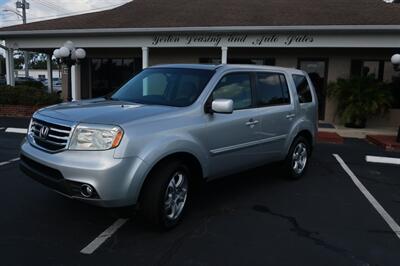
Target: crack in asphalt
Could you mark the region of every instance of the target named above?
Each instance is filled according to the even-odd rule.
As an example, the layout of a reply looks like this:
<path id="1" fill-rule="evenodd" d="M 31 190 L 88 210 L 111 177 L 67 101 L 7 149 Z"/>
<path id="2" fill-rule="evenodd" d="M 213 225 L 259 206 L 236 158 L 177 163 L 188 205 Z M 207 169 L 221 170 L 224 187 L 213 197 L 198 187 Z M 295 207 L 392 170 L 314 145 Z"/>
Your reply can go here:
<path id="1" fill-rule="evenodd" d="M 396 233 L 397 233 L 396 231 L 384 230 L 370 229 L 372 230 L 368 230 L 367 232 L 372 233 L 387 234 L 388 234 L 392 235 L 394 231 Z"/>
<path id="2" fill-rule="evenodd" d="M 320 234 L 317 232 L 313 232 L 301 227 L 296 218 L 291 216 L 286 215 L 271 211 L 267 206 L 261 205 L 254 205 L 253 208 L 255 211 L 267 214 L 287 220 L 293 227 L 289 230 L 295 233 L 299 236 L 313 241 L 316 245 L 321 246 L 327 249 L 343 256 L 349 258 L 357 263 L 356 265 L 363 266 L 370 266 L 370 264 L 356 257 L 349 251 L 345 249 L 331 244 L 315 236 Z"/>
<path id="3" fill-rule="evenodd" d="M 222 208 L 217 210 L 213 213 L 207 216 L 202 219 L 194 226 L 189 230 L 185 232 L 179 237 L 174 240 L 170 246 L 160 257 L 153 265 L 170 265 L 171 261 L 178 251 L 183 245 L 185 241 L 189 238 L 197 238 L 211 233 L 208 230 L 208 225 L 212 219 L 222 214 L 230 213 L 236 211 L 233 209 Z M 195 263 L 200 263 L 199 261 Z M 194 263 L 192 260 L 192 264 Z"/>

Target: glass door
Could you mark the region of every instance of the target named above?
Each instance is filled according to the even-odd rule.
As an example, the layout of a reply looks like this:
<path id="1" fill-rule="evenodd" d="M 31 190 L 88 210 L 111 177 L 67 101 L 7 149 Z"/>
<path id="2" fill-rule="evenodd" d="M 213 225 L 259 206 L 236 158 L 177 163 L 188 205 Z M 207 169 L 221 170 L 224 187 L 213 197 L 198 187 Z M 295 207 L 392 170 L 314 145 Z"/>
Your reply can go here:
<path id="1" fill-rule="evenodd" d="M 327 75 L 328 59 L 299 59 L 298 68 L 308 73 L 309 76 L 315 88 L 318 99 L 319 105 L 319 119 L 324 121 L 325 115 L 326 92 L 327 88 Z"/>

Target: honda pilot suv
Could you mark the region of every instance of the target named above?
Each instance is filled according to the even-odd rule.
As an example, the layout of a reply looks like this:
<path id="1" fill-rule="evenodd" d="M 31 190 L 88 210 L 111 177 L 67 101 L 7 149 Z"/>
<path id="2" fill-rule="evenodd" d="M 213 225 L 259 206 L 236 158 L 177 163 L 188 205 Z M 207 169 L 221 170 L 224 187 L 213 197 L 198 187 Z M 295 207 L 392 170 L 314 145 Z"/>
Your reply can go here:
<path id="1" fill-rule="evenodd" d="M 181 220 L 193 190 L 198 181 L 214 179 L 280 160 L 289 178 L 298 179 L 305 173 L 314 144 L 317 130 L 317 97 L 307 74 L 299 70 L 274 67 L 229 65 L 162 65 L 145 69 L 117 91 L 103 98 L 64 103 L 39 110 L 32 117 L 27 136 L 21 147 L 21 170 L 39 182 L 68 197 L 104 207 L 137 206 L 149 221 L 163 228 L 171 228 Z"/>

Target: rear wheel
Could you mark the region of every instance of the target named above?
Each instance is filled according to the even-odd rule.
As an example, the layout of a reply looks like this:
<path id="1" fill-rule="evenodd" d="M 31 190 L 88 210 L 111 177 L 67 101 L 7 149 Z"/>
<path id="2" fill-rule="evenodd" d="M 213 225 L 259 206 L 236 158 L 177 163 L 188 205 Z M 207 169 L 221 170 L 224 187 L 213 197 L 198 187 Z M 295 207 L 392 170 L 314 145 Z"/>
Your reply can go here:
<path id="1" fill-rule="evenodd" d="M 178 161 L 172 161 L 158 166 L 148 178 L 150 178 L 144 189 L 142 199 L 143 212 L 146 219 L 153 224 L 162 229 L 168 229 L 173 227 L 179 223 L 186 209 L 188 201 L 188 198 L 190 174 L 189 168 L 183 163 Z"/>
<path id="2" fill-rule="evenodd" d="M 286 173 L 288 178 L 296 180 L 301 178 L 305 173 L 307 169 L 308 165 L 311 148 L 309 143 L 306 138 L 302 137 L 303 136 L 298 136 L 294 141 L 285 160 L 284 164 Z"/>

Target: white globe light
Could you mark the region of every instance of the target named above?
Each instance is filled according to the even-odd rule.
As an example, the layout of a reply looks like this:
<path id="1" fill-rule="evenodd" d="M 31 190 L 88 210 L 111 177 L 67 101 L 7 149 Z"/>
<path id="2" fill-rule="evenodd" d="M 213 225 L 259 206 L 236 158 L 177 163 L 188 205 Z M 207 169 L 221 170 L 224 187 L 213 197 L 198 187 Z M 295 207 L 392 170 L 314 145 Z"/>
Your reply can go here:
<path id="1" fill-rule="evenodd" d="M 67 48 L 72 51 L 75 47 L 74 43 L 71 41 L 67 41 L 64 43 L 64 47 L 68 47 Z"/>
<path id="2" fill-rule="evenodd" d="M 400 54 L 396 54 L 392 56 L 391 60 L 392 64 L 396 65 L 400 65 Z"/>
<path id="3" fill-rule="evenodd" d="M 74 49 L 72 50 L 71 51 L 71 58 L 72 60 L 76 60 L 77 59 L 76 50 Z"/>
<path id="4" fill-rule="evenodd" d="M 80 59 L 84 59 L 86 56 L 86 51 L 84 49 L 80 48 L 76 50 L 75 53 L 77 58 Z"/>
<path id="5" fill-rule="evenodd" d="M 53 56 L 56 58 L 60 58 L 60 49 L 55 49 L 53 53 Z"/>
<path id="6" fill-rule="evenodd" d="M 66 47 L 61 47 L 59 50 L 60 57 L 64 58 L 69 56 L 70 54 L 70 50 Z"/>

